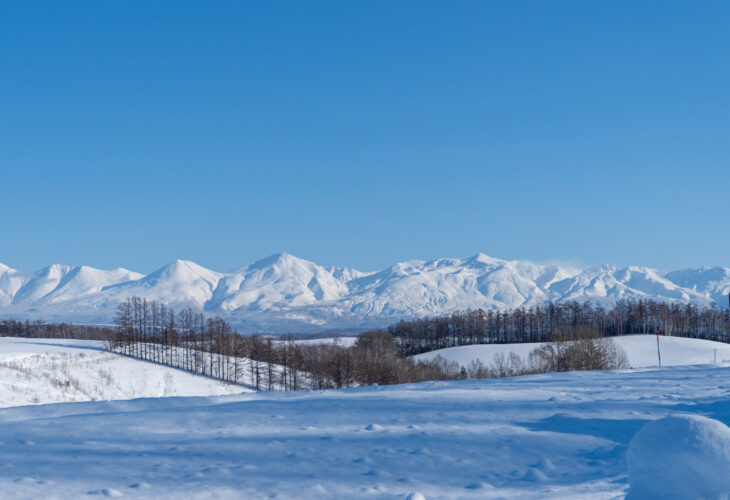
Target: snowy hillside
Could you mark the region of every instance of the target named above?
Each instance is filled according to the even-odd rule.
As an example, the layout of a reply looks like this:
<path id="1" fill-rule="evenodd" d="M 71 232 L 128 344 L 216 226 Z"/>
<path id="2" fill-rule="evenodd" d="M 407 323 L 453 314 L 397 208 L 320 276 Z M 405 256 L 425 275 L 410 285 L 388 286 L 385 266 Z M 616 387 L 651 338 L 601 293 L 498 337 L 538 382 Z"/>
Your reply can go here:
<path id="1" fill-rule="evenodd" d="M 730 364 L 730 344 L 698 339 L 660 336 L 662 366 L 683 366 L 707 364 L 713 364 L 716 360 L 718 364 Z M 527 360 L 531 351 L 543 344 L 539 343 L 520 343 L 518 344 L 486 344 L 454 347 L 432 351 L 415 356 L 416 359 L 428 360 L 440 356 L 449 361 L 454 361 L 467 368 L 473 360 L 479 360 L 486 365 L 491 365 L 495 355 L 509 356 L 512 352 Z M 611 338 L 626 351 L 631 368 L 645 368 L 658 366 L 657 344 L 656 335 L 628 335 Z"/>
<path id="2" fill-rule="evenodd" d="M 437 382 L 410 385 L 296 393 L 261 393 L 205 398 L 167 398 L 20 407 L 0 410 L 0 490 L 4 499 L 14 500 L 118 497 L 136 499 L 324 499 L 363 498 L 392 499 L 520 499 L 524 498 L 590 500 L 622 498 L 629 492 L 635 498 L 721 498 L 730 491 L 730 431 L 725 424 L 730 423 L 730 368 L 704 366 L 616 372 L 579 372 L 475 381 Z"/>
<path id="3" fill-rule="evenodd" d="M 548 302 L 589 301 L 609 306 L 621 299 L 653 298 L 658 300 L 706 305 L 713 301 L 725 308 L 730 290 L 730 269 L 720 267 L 667 273 L 644 267 L 597 266 L 583 271 L 563 266 L 545 266 L 527 262 L 496 259 L 480 254 L 468 258 L 402 262 L 380 272 L 363 272 L 348 268 L 325 267 L 282 252 L 228 273 L 212 271 L 189 261 L 178 260 L 146 276 L 123 269 L 107 271 L 86 267 L 50 266 L 35 273 L 19 271 L 0 264 L 0 317 L 95 323 L 110 323 L 118 302 L 135 294 L 176 307 L 191 307 L 224 317 L 245 333 L 318 332 L 329 329 L 361 329 L 384 326 L 401 319 L 439 315 L 469 308 L 500 309 L 544 304 Z"/>
<path id="4" fill-rule="evenodd" d="M 104 342 L 63 340 L 7 338 L 0 338 L 0 407 L 67 402 L 128 399 L 146 397 L 189 396 L 202 396 L 232 394 L 251 391 L 243 387 L 230 385 L 163 366 L 104 352 Z"/>

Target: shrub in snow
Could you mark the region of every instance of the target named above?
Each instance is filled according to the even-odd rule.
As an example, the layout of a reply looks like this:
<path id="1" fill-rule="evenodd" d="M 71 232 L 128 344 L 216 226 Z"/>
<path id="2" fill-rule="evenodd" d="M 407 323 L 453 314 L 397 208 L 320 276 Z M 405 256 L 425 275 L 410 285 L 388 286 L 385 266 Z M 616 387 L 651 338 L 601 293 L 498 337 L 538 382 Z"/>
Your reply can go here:
<path id="1" fill-rule="evenodd" d="M 552 337 L 551 342 L 543 345 L 530 353 L 530 364 L 533 372 L 542 373 L 546 372 L 584 370 L 608 370 L 629 368 L 628 358 L 623 349 L 610 338 L 604 337 L 598 329 L 588 326 L 580 326 L 563 331 L 558 332 Z"/>
<path id="2" fill-rule="evenodd" d="M 722 499 L 730 497 L 730 428 L 719 421 L 700 416 L 681 415 L 668 417 L 650 422 L 637 433 L 630 443 L 628 453 L 628 465 L 630 488 L 627 500 L 648 499 Z"/>

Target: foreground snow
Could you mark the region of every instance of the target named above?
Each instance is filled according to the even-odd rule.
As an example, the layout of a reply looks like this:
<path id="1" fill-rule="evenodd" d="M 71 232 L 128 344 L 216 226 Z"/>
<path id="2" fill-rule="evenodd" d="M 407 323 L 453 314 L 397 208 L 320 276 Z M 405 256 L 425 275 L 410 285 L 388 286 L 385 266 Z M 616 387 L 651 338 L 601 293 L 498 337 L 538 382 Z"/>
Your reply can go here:
<path id="1" fill-rule="evenodd" d="M 0 338 L 0 407 L 81 401 L 129 399 L 144 397 L 181 396 L 200 396 L 234 394 L 249 390 L 243 387 L 225 384 L 215 380 L 190 374 L 182 371 L 105 352 L 103 342 L 88 341 L 8 338 Z"/>
<path id="2" fill-rule="evenodd" d="M 629 490 L 629 478 L 645 491 L 665 479 L 660 475 L 648 478 L 640 467 L 627 468 L 627 451 L 633 458 L 650 457 L 669 466 L 670 474 L 682 474 L 681 460 L 701 464 L 728 458 L 721 449 L 713 449 L 708 439 L 728 440 L 724 423 L 730 422 L 730 368 L 705 366 L 617 372 L 578 372 L 493 380 L 445 382 L 300 393 L 259 393 L 203 398 L 166 398 L 19 407 L 0 410 L 0 491 L 9 499 L 59 499 L 116 496 L 153 499 L 256 498 L 422 498 L 466 499 L 515 498 L 598 499 L 623 497 Z M 714 418 L 658 424 L 632 443 L 632 439 L 650 420 L 688 414 Z M 671 441 L 688 442 L 687 455 L 676 455 Z M 708 486 L 722 489 L 727 482 L 719 478 Z"/>
<path id="3" fill-rule="evenodd" d="M 662 361 L 662 366 L 685 366 L 701 364 L 721 364 L 730 363 L 730 344 L 698 339 L 660 336 L 660 342 Z M 456 347 L 437 350 L 415 356 L 416 359 L 429 360 L 439 355 L 449 361 L 454 361 L 467 368 L 473 360 L 479 360 L 488 365 L 493 361 L 495 355 L 508 356 L 512 352 L 526 360 L 534 349 L 543 344 L 537 343 L 523 343 L 519 344 L 488 344 Z M 612 337 L 614 341 L 623 348 L 629 359 L 630 367 L 635 368 L 656 367 L 658 363 L 656 335 L 627 335 L 629 336 Z"/>

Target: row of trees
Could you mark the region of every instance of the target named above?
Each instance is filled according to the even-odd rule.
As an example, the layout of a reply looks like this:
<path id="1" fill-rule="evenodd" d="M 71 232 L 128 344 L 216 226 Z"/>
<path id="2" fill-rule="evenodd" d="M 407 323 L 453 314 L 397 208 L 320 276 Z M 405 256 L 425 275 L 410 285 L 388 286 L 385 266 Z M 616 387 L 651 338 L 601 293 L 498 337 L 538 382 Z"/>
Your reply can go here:
<path id="1" fill-rule="evenodd" d="M 41 321 L 19 321 L 7 319 L 5 320 L 0 320 L 0 337 L 43 338 L 68 339 L 107 340 L 113 332 L 113 328 L 104 326 L 83 325 L 79 325 L 67 323 L 54 324 Z"/>
<path id="2" fill-rule="evenodd" d="M 384 331 L 364 332 L 351 347 L 336 343 L 300 343 L 290 336 L 279 338 L 239 335 L 221 318 L 207 317 L 189 307 L 177 312 L 164 304 L 132 296 L 118 306 L 114 328 L 107 327 L 6 320 L 0 321 L 0 336 L 101 339 L 108 340 L 111 349 L 122 354 L 178 368 L 209 377 L 266 390 L 292 390 L 338 388 L 375 384 L 387 384 L 465 378 L 482 378 L 571 369 L 595 369 L 622 365 L 620 353 L 599 337 L 657 331 L 663 334 L 716 340 L 730 343 L 730 311 L 713 307 L 699 308 L 693 305 L 667 304 L 654 301 L 620 301 L 611 310 L 588 303 L 553 304 L 503 311 L 471 310 L 437 318 L 401 322 Z M 515 356 L 492 360 L 492 365 L 476 363 L 466 369 L 437 357 L 431 361 L 415 361 L 411 355 L 451 346 L 485 343 L 546 342 L 554 342 L 540 351 L 534 351 L 528 362 Z M 566 337 L 566 332 L 580 332 L 579 337 L 589 331 L 591 342 Z M 615 364 L 596 363 L 606 358 L 619 359 Z"/>
<path id="3" fill-rule="evenodd" d="M 620 300 L 610 309 L 587 302 L 583 303 L 573 302 L 498 311 L 468 310 L 447 316 L 399 322 L 387 329 L 398 343 L 402 354 L 411 355 L 451 346 L 492 343 L 546 342 L 559 333 L 585 325 L 594 328 L 604 336 L 658 332 L 665 335 L 706 339 L 730 343 L 730 310 L 713 306 L 701 307 L 691 304 L 671 304 L 649 300 Z"/>
<path id="4" fill-rule="evenodd" d="M 388 384 L 452 378 L 464 375 L 456 364 L 449 364 L 442 360 L 419 362 L 400 356 L 394 338 L 387 332 L 378 331 L 362 333 L 354 346 L 324 343 L 311 345 L 296 342 L 292 336 L 276 339 L 256 335 L 244 337 L 238 334 L 221 318 L 207 318 L 201 313 L 188 309 L 177 312 L 163 304 L 138 297 L 131 297 L 119 305 L 115 318 L 116 328 L 109 339 L 110 348 L 121 354 L 179 368 L 198 374 L 229 382 L 249 385 L 258 389 L 275 390 L 291 390 L 339 388 L 373 384 Z"/>

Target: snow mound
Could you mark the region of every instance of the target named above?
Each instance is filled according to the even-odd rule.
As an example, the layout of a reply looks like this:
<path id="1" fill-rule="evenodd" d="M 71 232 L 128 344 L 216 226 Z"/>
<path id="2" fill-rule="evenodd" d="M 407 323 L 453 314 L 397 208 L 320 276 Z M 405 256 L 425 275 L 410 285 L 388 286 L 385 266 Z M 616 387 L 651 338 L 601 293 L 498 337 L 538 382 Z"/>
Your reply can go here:
<path id="1" fill-rule="evenodd" d="M 720 499 L 730 497 L 730 428 L 721 422 L 698 415 L 681 415 L 663 418 L 649 423 L 641 429 L 631 441 L 628 452 L 628 462 L 630 489 L 626 499 L 660 498 L 665 499 Z"/>

